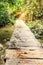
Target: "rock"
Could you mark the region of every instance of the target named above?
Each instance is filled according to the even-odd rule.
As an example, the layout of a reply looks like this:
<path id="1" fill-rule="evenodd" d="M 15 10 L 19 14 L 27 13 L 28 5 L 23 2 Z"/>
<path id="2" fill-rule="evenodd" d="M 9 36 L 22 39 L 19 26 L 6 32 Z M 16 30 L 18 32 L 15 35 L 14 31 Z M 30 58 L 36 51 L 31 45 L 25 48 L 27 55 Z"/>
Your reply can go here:
<path id="1" fill-rule="evenodd" d="M 7 38 L 7 41 L 10 41 L 10 38 Z"/>
<path id="2" fill-rule="evenodd" d="M 39 47 L 40 45 L 40 44 L 31 31 L 28 27 L 24 22 L 25 21 L 19 20 L 17 20 L 15 24 L 15 28 L 13 33 L 11 39 L 10 38 L 9 48 L 14 48 L 17 47 L 15 48 L 19 47 L 17 48 L 22 47 Z"/>
<path id="3" fill-rule="evenodd" d="M 14 45 L 14 41 L 10 42 L 9 40 L 6 44 L 7 48 L 16 48 L 15 43 Z"/>
<path id="4" fill-rule="evenodd" d="M 4 48 L 3 47 L 3 46 L 0 42 L 0 47 Z"/>
<path id="5" fill-rule="evenodd" d="M 4 39 L 3 42 L 6 42 L 8 40 Z"/>
<path id="6" fill-rule="evenodd" d="M 4 62 L 5 52 L 4 48 L 2 44 L 0 44 L 0 60 L 2 64 Z"/>

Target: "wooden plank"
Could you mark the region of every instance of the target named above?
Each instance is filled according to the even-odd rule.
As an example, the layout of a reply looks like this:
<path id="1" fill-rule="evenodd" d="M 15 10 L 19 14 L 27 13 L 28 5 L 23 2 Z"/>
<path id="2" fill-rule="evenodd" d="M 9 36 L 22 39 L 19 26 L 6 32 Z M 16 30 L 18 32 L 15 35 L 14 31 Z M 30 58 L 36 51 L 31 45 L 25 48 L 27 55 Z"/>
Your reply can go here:
<path id="1" fill-rule="evenodd" d="M 40 59 L 36 60 L 38 59 L 11 59 L 7 60 L 7 61 L 5 65 L 43 65 L 43 60 L 38 60 Z"/>
<path id="2" fill-rule="evenodd" d="M 38 59 L 43 59 L 43 50 L 42 49 L 38 50 L 14 50 L 16 49 L 12 50 L 8 49 L 6 51 L 6 58 L 14 59 L 19 58 L 27 59 L 32 58 L 38 58 L 36 59 L 40 58 Z"/>

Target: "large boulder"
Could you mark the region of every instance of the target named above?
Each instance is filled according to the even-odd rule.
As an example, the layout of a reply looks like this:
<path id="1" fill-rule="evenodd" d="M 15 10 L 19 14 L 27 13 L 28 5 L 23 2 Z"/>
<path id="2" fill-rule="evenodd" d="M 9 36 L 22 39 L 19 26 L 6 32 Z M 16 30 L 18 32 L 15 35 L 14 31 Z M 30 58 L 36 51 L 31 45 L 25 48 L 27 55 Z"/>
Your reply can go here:
<path id="1" fill-rule="evenodd" d="M 10 40 L 9 47 L 9 48 L 22 47 L 39 47 L 40 45 L 40 44 L 31 31 L 24 22 L 23 20 L 17 20 L 14 26 L 14 31 Z"/>

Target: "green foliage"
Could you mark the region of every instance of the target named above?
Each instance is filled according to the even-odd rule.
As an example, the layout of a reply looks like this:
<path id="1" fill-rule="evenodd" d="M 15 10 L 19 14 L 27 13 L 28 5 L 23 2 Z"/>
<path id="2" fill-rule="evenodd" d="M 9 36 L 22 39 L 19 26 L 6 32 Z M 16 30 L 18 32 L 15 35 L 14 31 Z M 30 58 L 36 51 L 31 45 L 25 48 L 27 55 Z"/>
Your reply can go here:
<path id="1" fill-rule="evenodd" d="M 27 24 L 30 28 L 34 34 L 36 38 L 41 39 L 43 39 L 43 21 L 39 20 L 35 20 L 35 21 L 30 22 Z"/>
<path id="2" fill-rule="evenodd" d="M 14 22 L 15 18 L 12 14 L 16 14 L 17 12 L 21 10 L 21 6 L 23 5 L 23 1 L 25 0 L 21 1 L 23 0 L 0 0 L 0 27 L 3 26 L 5 26 L 7 24 L 14 24 L 15 20 Z"/>
<path id="3" fill-rule="evenodd" d="M 0 2 L 0 26 L 3 26 L 8 23 L 8 18 L 7 15 L 8 17 L 8 12 L 7 8 L 8 4 L 3 2 Z"/>
<path id="4" fill-rule="evenodd" d="M 16 4 L 22 5 L 24 0 L 8 0 L 9 3 L 13 5 Z"/>
<path id="5" fill-rule="evenodd" d="M 43 1 L 42 0 L 39 2 L 36 1 L 38 0 L 27 0 L 27 2 L 25 6 L 25 9 L 28 15 L 28 20 L 30 15 L 30 19 L 32 15 L 32 18 L 33 16 L 32 20 L 35 19 L 40 19 L 43 15 L 43 4 L 42 6 Z"/>
<path id="6" fill-rule="evenodd" d="M 10 11 L 9 4 L 6 2 L 0 2 L 0 27 L 5 26 L 5 25 L 10 23 L 13 24 L 14 20 L 10 15 Z"/>
<path id="7" fill-rule="evenodd" d="M 43 8 L 42 6 L 39 10 L 36 4 L 33 15 L 37 18 L 43 16 Z"/>
<path id="8" fill-rule="evenodd" d="M 21 10 L 22 5 L 24 4 L 24 0 L 8 0 L 8 2 L 10 5 L 10 9 L 11 13 L 15 13 L 14 14 Z"/>

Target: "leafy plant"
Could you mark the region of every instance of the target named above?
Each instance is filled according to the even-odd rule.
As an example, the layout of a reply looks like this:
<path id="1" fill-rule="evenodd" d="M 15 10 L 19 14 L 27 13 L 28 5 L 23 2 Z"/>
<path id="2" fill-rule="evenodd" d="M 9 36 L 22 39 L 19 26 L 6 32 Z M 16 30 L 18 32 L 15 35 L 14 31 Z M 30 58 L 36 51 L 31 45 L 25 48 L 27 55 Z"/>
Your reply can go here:
<path id="1" fill-rule="evenodd" d="M 12 24 L 14 20 L 12 19 L 10 13 L 9 4 L 6 2 L 0 2 L 0 27 L 4 26 L 10 23 Z"/>

